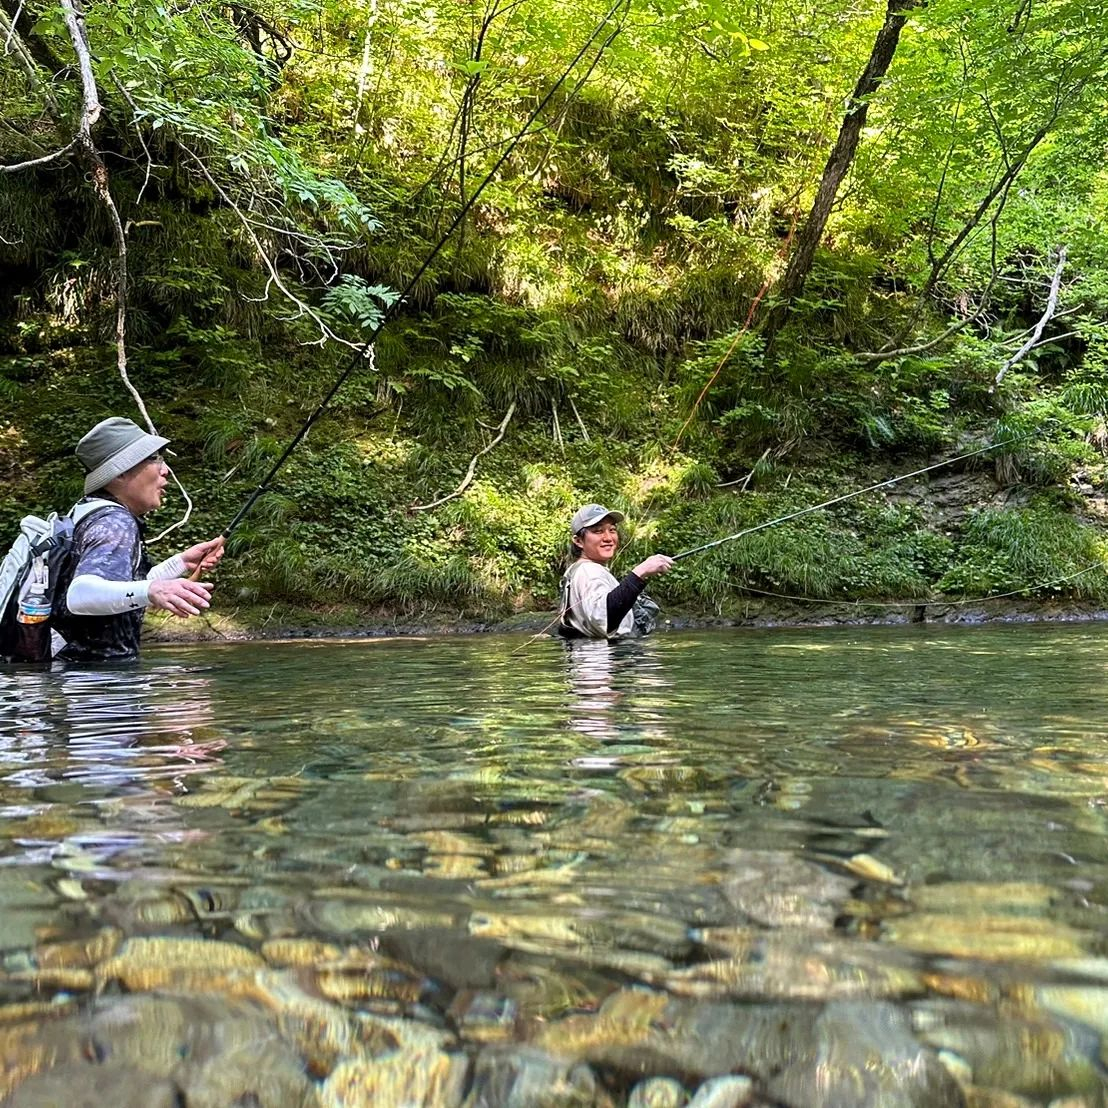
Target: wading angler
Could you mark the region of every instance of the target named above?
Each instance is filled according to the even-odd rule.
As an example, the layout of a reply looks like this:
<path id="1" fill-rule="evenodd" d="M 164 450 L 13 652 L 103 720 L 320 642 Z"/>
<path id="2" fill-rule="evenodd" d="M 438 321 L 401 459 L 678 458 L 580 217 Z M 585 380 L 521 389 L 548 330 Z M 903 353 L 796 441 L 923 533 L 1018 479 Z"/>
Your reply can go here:
<path id="1" fill-rule="evenodd" d="M 76 453 L 86 471 L 83 497 L 66 516 L 44 520 L 25 518 L 22 535 L 4 562 L 5 591 L 0 591 L 0 654 L 13 661 L 48 661 L 52 655 L 65 661 L 98 662 L 135 659 L 138 655 L 142 622 L 146 607 L 165 610 L 184 619 L 199 614 L 210 605 L 212 585 L 186 578 L 214 566 L 223 555 L 223 537 L 199 543 L 152 567 L 143 544 L 143 518 L 161 504 L 170 469 L 160 454 L 170 440 L 141 430 L 132 420 L 115 417 L 101 421 L 78 442 Z"/>
<path id="2" fill-rule="evenodd" d="M 570 564 L 561 582 L 559 634 L 567 638 L 621 638 L 649 633 L 656 624 L 657 606 L 644 594 L 645 580 L 651 576 L 668 572 L 674 560 L 665 554 L 652 554 L 619 581 L 607 568 L 619 548 L 620 536 L 617 526 L 626 517 L 599 504 L 587 504 L 577 511 L 571 521 Z"/>

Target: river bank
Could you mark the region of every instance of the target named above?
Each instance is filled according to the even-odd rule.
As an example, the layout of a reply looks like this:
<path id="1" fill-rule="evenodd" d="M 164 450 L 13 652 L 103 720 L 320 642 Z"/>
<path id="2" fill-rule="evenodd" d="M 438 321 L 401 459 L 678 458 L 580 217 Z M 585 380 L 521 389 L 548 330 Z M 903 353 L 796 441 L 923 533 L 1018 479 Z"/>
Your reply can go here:
<path id="1" fill-rule="evenodd" d="M 217 610 L 200 620 L 183 621 L 162 613 L 149 613 L 144 633 L 145 643 L 243 642 L 275 639 L 340 638 L 496 633 L 542 634 L 554 631 L 556 611 L 523 612 L 508 616 L 445 611 L 401 612 L 352 605 L 306 606 L 278 604 L 235 608 L 226 613 Z M 657 633 L 724 628 L 787 628 L 919 624 L 974 625 L 990 623 L 1063 623 L 1108 621 L 1108 608 L 1102 603 L 1069 599 L 1054 601 L 1008 597 L 968 601 L 902 602 L 836 602 L 796 601 L 772 598 L 751 598 L 726 612 L 666 611 Z"/>

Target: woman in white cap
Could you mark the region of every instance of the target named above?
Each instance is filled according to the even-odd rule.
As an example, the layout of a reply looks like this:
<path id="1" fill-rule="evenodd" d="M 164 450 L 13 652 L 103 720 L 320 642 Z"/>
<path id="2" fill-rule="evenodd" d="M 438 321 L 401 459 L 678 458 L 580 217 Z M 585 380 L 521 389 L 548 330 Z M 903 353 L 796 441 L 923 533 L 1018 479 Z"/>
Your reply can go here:
<path id="1" fill-rule="evenodd" d="M 572 562 L 562 579 L 559 633 L 566 638 L 622 638 L 636 634 L 635 603 L 642 595 L 647 577 L 668 572 L 674 560 L 663 554 L 652 554 L 619 581 L 607 568 L 619 546 L 620 536 L 616 525 L 625 519 L 623 513 L 595 503 L 583 506 L 574 515 L 570 525 Z"/>
<path id="2" fill-rule="evenodd" d="M 210 606 L 211 585 L 186 579 L 195 570 L 212 568 L 223 555 L 223 537 L 195 545 L 151 569 L 143 545 L 143 517 L 161 504 L 169 470 L 160 453 L 170 440 L 144 431 L 131 420 L 115 417 L 101 421 L 79 441 L 75 452 L 87 471 L 82 504 L 97 503 L 83 514 L 75 527 L 69 584 L 60 580 L 60 597 L 51 622 L 65 643 L 55 656 L 68 661 L 94 662 L 133 659 L 138 655 L 142 619 L 147 605 L 186 618 Z"/>

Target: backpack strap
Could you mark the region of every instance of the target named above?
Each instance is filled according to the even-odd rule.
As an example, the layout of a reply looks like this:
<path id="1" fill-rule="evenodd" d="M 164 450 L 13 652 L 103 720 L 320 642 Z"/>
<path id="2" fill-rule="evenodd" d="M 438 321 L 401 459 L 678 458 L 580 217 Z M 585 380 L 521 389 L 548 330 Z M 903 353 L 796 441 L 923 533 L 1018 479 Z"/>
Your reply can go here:
<path id="1" fill-rule="evenodd" d="M 80 501 L 73 506 L 68 514 L 75 527 L 95 514 L 100 515 L 110 508 L 118 508 L 125 511 L 127 510 L 124 506 L 116 501 L 103 498 L 94 498 Z"/>
<path id="2" fill-rule="evenodd" d="M 103 498 L 98 498 L 76 503 L 60 522 L 65 525 L 55 528 L 52 538 L 57 550 L 52 574 L 55 589 L 63 592 L 68 588 L 76 568 L 75 549 L 78 533 L 95 520 L 104 516 L 113 510 L 128 511 L 125 507 L 116 501 Z"/>
<path id="3" fill-rule="evenodd" d="M 36 557 L 51 550 L 56 544 L 56 537 L 51 533 L 43 535 L 38 541 L 30 543 L 29 550 L 31 557 Z"/>
<path id="4" fill-rule="evenodd" d="M 36 557 L 48 552 L 67 541 L 71 529 L 64 526 L 65 517 L 51 515 L 47 521 L 49 528 L 35 541 L 30 544 L 29 550 L 32 557 Z M 79 523 L 101 514 L 111 507 L 124 508 L 118 502 L 100 498 L 84 502 L 77 502 L 67 515 L 75 530 Z"/>

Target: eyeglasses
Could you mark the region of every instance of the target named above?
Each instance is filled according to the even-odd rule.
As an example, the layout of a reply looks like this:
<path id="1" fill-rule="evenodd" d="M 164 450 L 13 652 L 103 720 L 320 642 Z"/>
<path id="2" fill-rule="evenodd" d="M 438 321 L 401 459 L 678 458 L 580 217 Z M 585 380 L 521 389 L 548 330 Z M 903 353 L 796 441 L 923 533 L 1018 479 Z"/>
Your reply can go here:
<path id="1" fill-rule="evenodd" d="M 163 456 L 160 452 L 156 452 L 145 459 L 142 464 L 154 463 L 160 466 L 161 465 L 166 464 Z"/>

